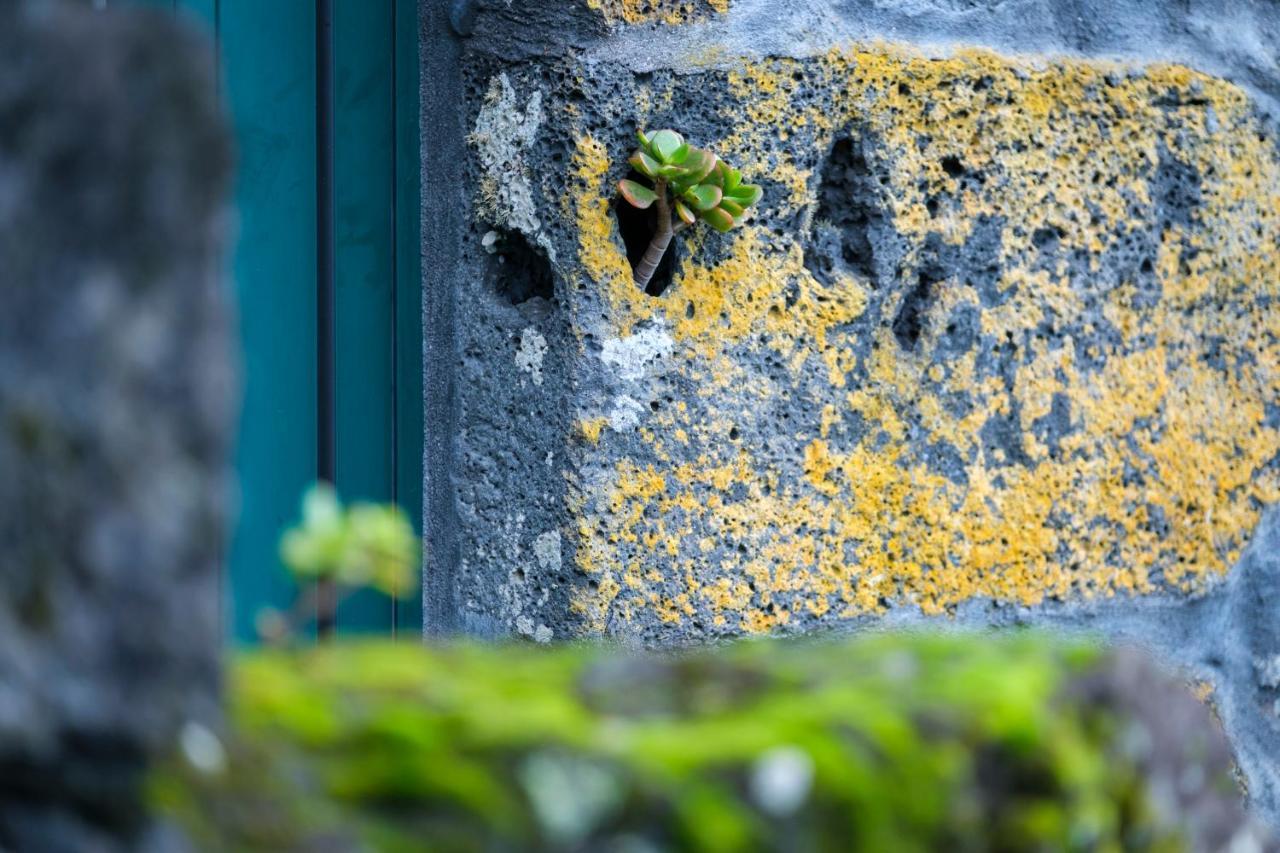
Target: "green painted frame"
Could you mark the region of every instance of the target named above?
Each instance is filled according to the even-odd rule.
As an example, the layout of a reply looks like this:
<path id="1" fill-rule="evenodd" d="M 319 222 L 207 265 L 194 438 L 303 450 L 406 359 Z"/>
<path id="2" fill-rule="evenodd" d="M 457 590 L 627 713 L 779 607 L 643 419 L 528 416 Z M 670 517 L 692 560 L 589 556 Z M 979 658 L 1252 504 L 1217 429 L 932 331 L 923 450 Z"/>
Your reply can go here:
<path id="1" fill-rule="evenodd" d="M 244 380 L 241 423 L 235 461 L 239 482 L 239 520 L 228 552 L 228 632 L 236 642 L 253 642 L 255 616 L 265 606 L 288 607 L 296 593 L 275 552 L 279 532 L 297 517 L 300 495 L 319 473 L 319 390 L 321 381 L 332 381 L 335 482 L 342 497 L 352 500 L 397 501 L 420 527 L 422 512 L 422 364 L 417 22 L 416 0 L 333 0 L 333 165 L 332 169 L 333 331 L 332 377 L 318 367 L 318 275 L 317 4 L 301 0 L 107 0 L 112 5 L 128 1 L 175 11 L 209 32 L 218 46 L 220 85 L 234 121 L 238 155 L 237 206 L 240 232 L 230 271 L 238 304 Z M 336 627 L 341 634 L 368 632 L 420 636 L 422 622 L 420 594 L 415 589 L 396 601 L 371 592 L 355 595 L 339 608 Z"/>

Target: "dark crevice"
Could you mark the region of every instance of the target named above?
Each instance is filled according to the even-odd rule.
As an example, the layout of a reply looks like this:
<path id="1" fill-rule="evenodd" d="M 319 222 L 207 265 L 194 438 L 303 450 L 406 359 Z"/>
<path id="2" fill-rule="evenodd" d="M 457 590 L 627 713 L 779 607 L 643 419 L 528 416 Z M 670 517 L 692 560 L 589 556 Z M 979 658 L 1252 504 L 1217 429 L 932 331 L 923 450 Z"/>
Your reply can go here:
<path id="1" fill-rule="evenodd" d="M 930 295 L 930 290 L 933 284 L 929 277 L 922 273 L 919 277 L 916 286 L 906 295 L 893 324 L 893 332 L 899 343 L 905 349 L 914 349 L 921 335 L 923 318 Z"/>
<path id="2" fill-rule="evenodd" d="M 1058 226 L 1047 226 L 1037 229 L 1032 236 L 1032 243 L 1039 250 L 1048 254 L 1055 253 L 1066 233 Z"/>
<path id="3" fill-rule="evenodd" d="M 633 270 L 643 257 L 657 228 L 658 215 L 654 206 L 647 210 L 637 210 L 619 196 L 614 203 L 614 211 L 618 222 L 619 232 L 626 248 L 628 260 Z M 645 289 L 645 293 L 653 297 L 662 296 L 673 281 L 677 264 L 678 240 L 673 239 L 665 255 Z M 648 185 L 648 180 L 633 169 L 626 178 Z"/>
<path id="4" fill-rule="evenodd" d="M 936 286 L 946 278 L 946 272 L 935 256 L 921 265 L 914 287 L 905 295 L 893 323 L 893 332 L 900 346 L 908 350 L 914 350 L 919 340 L 931 302 L 936 294 Z M 933 246 L 939 241 L 932 238 L 928 245 Z"/>
<path id="5" fill-rule="evenodd" d="M 533 246 L 522 233 L 510 231 L 499 231 L 497 239 L 492 245 L 495 272 L 494 277 L 497 293 L 511 305 L 519 305 L 539 297 L 551 303 L 554 299 L 554 278 L 550 263 L 543 252 Z"/>
<path id="6" fill-rule="evenodd" d="M 844 137 L 836 141 L 822 168 L 812 240 L 805 254 L 805 265 L 819 281 L 829 285 L 842 274 L 853 274 L 875 287 L 879 284 L 873 238 L 886 228 L 884 212 L 878 202 L 882 195 L 882 190 L 864 155 L 862 141 Z"/>
<path id="7" fill-rule="evenodd" d="M 940 164 L 946 174 L 953 178 L 958 178 L 966 174 L 967 170 L 960 158 L 953 156 L 946 156 L 941 159 Z"/>

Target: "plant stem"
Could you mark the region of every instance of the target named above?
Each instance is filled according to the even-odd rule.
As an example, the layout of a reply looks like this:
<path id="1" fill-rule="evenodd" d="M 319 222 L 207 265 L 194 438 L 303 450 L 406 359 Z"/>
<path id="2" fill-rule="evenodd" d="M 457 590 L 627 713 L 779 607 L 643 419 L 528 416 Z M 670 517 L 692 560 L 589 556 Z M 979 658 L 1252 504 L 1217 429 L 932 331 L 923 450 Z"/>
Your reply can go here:
<path id="1" fill-rule="evenodd" d="M 634 270 L 634 278 L 638 287 L 646 289 L 667 250 L 674 234 L 670 208 L 667 198 L 667 180 L 658 180 L 655 187 L 657 197 L 656 204 L 658 219 L 657 229 L 644 255 Z"/>

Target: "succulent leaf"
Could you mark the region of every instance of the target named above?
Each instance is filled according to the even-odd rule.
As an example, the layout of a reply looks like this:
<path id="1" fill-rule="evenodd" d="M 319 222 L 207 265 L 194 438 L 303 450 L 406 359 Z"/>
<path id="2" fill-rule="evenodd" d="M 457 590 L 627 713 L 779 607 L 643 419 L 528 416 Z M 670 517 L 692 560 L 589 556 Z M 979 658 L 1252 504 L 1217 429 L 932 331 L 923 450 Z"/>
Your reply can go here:
<path id="1" fill-rule="evenodd" d="M 699 183 L 691 177 L 686 171 L 672 180 L 671 184 L 673 191 L 676 196 L 681 196 L 691 188 Z"/>
<path id="2" fill-rule="evenodd" d="M 718 231 L 722 233 L 730 231 L 736 223 L 734 218 L 730 213 L 719 207 L 713 207 L 712 209 L 700 212 L 701 218 Z"/>
<path id="3" fill-rule="evenodd" d="M 650 140 L 650 150 L 664 163 L 675 163 L 675 158 L 685 144 L 683 138 L 673 130 L 659 130 L 653 134 Z"/>
<path id="4" fill-rule="evenodd" d="M 730 191 L 726 191 L 726 194 L 744 208 L 749 207 L 757 203 L 761 198 L 763 194 L 762 188 L 757 185 L 747 184 L 743 184 Z"/>
<path id="5" fill-rule="evenodd" d="M 745 211 L 743 207 L 730 197 L 726 195 L 720 202 L 718 206 L 730 214 L 736 219 L 742 216 Z"/>
<path id="6" fill-rule="evenodd" d="M 725 177 L 728 167 L 723 161 L 717 160 L 714 167 L 704 179 L 702 183 L 713 185 L 719 188 L 723 189 L 725 181 Z"/>
<path id="7" fill-rule="evenodd" d="M 624 179 L 619 182 L 618 187 L 619 191 L 627 202 L 638 209 L 648 209 L 657 199 L 657 194 L 651 189 L 634 181 Z"/>
<path id="8" fill-rule="evenodd" d="M 699 211 L 705 211 L 716 207 L 720 202 L 723 196 L 721 190 L 717 187 L 705 184 L 701 184 L 690 188 L 683 196 Z"/>
<path id="9" fill-rule="evenodd" d="M 762 199 L 763 190 L 760 186 L 744 183 L 742 172 L 728 165 L 709 150 L 693 146 L 674 130 L 663 129 L 650 133 L 636 130 L 641 149 L 632 154 L 629 162 L 636 171 L 656 182 L 657 188 L 632 180 L 623 180 L 618 184 L 619 190 L 628 203 L 640 209 L 647 209 L 660 200 L 670 199 L 672 209 L 682 228 L 695 224 L 700 218 L 722 234 L 739 225 L 747 210 Z"/>
<path id="10" fill-rule="evenodd" d="M 687 225 L 691 225 L 695 224 L 697 218 L 694 212 L 681 200 L 677 199 L 674 204 L 675 211 L 679 218 Z"/>
<path id="11" fill-rule="evenodd" d="M 643 151 L 636 151 L 628 161 L 634 169 L 651 178 L 656 178 L 660 165 L 656 160 Z"/>
<path id="12" fill-rule="evenodd" d="M 693 149 L 688 158 L 683 164 L 684 168 L 689 170 L 693 183 L 701 183 L 715 167 L 718 158 L 711 152 L 701 149 Z"/>

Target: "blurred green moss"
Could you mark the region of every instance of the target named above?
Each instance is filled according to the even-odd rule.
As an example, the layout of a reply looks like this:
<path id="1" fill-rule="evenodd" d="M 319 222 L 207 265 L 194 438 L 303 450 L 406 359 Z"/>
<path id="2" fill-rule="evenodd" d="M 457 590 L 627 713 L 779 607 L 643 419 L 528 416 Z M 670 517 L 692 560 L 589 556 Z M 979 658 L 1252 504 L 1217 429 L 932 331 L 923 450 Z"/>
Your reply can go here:
<path id="1" fill-rule="evenodd" d="M 242 655 L 230 672 L 230 732 L 222 736 L 226 761 L 195 761 L 180 751 L 152 776 L 151 793 L 155 807 L 207 850 L 759 850 L 1182 850 L 1178 828 L 1152 808 L 1139 768 L 1117 746 L 1125 721 L 1072 686 L 1101 665 L 1104 655 L 1090 646 L 1053 644 L 1035 635 L 1010 636 L 881 636 L 841 641 L 743 644 L 706 652 L 651 656 L 583 647 L 336 644 L 302 652 L 272 651 Z"/>

